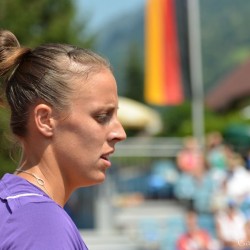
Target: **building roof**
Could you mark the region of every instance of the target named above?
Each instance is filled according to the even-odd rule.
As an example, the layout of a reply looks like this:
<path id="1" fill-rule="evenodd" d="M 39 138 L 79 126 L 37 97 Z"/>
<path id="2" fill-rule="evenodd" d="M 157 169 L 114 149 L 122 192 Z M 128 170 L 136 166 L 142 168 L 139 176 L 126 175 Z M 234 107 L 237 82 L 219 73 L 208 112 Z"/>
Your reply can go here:
<path id="1" fill-rule="evenodd" d="M 215 88 L 207 94 L 205 101 L 206 105 L 213 110 L 217 111 L 221 110 L 225 110 L 229 108 L 232 104 L 246 97 L 250 96 L 250 59 L 226 75 L 223 79 L 217 83 Z"/>

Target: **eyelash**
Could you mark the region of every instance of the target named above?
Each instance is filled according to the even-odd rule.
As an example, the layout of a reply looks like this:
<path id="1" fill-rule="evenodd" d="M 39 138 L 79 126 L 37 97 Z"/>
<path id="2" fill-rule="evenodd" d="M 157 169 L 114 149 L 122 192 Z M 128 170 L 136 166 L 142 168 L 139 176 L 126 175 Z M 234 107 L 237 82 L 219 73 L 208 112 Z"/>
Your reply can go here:
<path id="1" fill-rule="evenodd" d="M 104 124 L 109 122 L 112 116 L 110 115 L 112 114 L 106 113 L 104 114 L 100 114 L 96 116 L 96 120 L 101 124 Z"/>

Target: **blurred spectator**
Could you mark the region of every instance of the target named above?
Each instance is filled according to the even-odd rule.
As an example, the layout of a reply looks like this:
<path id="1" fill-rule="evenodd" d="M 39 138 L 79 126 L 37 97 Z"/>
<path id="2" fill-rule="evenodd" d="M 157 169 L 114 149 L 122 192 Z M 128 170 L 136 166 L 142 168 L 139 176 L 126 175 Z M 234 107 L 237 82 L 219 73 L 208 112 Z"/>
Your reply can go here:
<path id="1" fill-rule="evenodd" d="M 245 198 L 249 196 L 250 192 L 250 173 L 246 169 L 244 166 L 244 160 L 239 154 L 235 153 L 230 157 L 229 158 L 229 167 L 227 175 L 227 181 L 226 185 L 227 195 L 235 201 L 236 201 L 240 204 Z"/>
<path id="2" fill-rule="evenodd" d="M 227 181 L 225 178 L 218 187 L 219 188 L 215 189 L 213 194 L 211 198 L 211 210 L 213 213 L 217 213 L 220 211 L 224 211 L 222 210 L 226 209 L 227 204 L 228 200 L 227 191 Z"/>
<path id="3" fill-rule="evenodd" d="M 187 206 L 188 206 L 193 202 L 194 196 L 196 189 L 195 183 L 192 176 L 189 174 L 185 173 L 181 173 L 179 178 L 175 185 L 174 192 L 176 198 L 180 201 L 182 205 Z"/>
<path id="4" fill-rule="evenodd" d="M 222 246 L 222 250 L 226 250 L 247 249 L 242 247 L 240 243 L 242 243 L 246 241 L 246 232 L 245 227 L 246 223 L 246 219 L 242 212 L 237 208 L 237 204 L 233 200 L 229 200 L 231 201 L 228 201 L 226 209 L 217 213 L 216 218 L 216 228 L 217 236 Z"/>
<path id="5" fill-rule="evenodd" d="M 244 212 L 250 214 L 250 174 L 244 166 L 244 161 L 242 157 L 237 153 L 233 152 L 228 157 L 228 169 L 225 173 L 224 179 L 217 187 L 214 191 L 212 197 L 211 203 L 211 207 L 214 212 L 225 209 L 227 205 L 227 201 L 230 199 L 234 200 L 240 206 L 242 206 L 242 211 L 244 208 Z"/>
<path id="6" fill-rule="evenodd" d="M 205 229 L 200 228 L 197 221 L 198 217 L 197 213 L 193 210 L 189 210 L 186 215 L 186 221 L 185 219 L 186 226 L 186 230 L 177 240 L 177 250 L 216 250 L 215 246 L 213 243 L 212 237 L 210 235 Z"/>
<path id="7" fill-rule="evenodd" d="M 218 169 L 223 171 L 226 170 L 227 166 L 227 148 L 223 143 L 223 138 L 219 132 L 214 132 L 207 135 L 207 148 L 206 157 L 210 168 L 213 168 Z"/>
<path id="8" fill-rule="evenodd" d="M 203 165 L 204 161 L 204 157 L 196 139 L 192 137 L 186 137 L 183 143 L 183 147 L 177 155 L 177 160 L 176 158 L 177 166 L 181 172 L 192 174 L 199 168 Z"/>
<path id="9" fill-rule="evenodd" d="M 212 179 L 210 174 L 205 167 L 198 169 L 194 174 L 193 179 L 195 187 L 195 190 L 193 198 L 193 204 L 195 209 L 199 212 L 206 213 L 210 213 L 211 211 L 211 203 L 212 195 L 214 192 L 215 187 L 214 180 Z"/>
<path id="10" fill-rule="evenodd" d="M 207 136 L 207 141 L 206 158 L 206 162 L 208 166 L 211 176 L 214 180 L 219 187 L 225 179 L 228 168 L 228 159 L 235 153 L 231 146 L 223 143 L 223 139 L 220 133 L 218 132 L 213 132 Z"/>
<path id="11" fill-rule="evenodd" d="M 152 168 L 149 175 L 147 184 L 148 186 L 148 198 L 161 199 L 168 199 L 175 198 L 172 196 L 174 196 L 173 192 L 174 186 L 179 176 L 179 172 L 176 168 L 176 166 L 172 161 L 168 160 L 157 160 L 159 161 L 155 161 L 152 165 Z"/>
<path id="12" fill-rule="evenodd" d="M 214 191 L 215 186 L 214 181 L 211 177 L 210 173 L 206 170 L 205 163 L 202 165 L 194 171 L 193 171 L 192 175 L 188 173 L 181 173 L 180 177 L 176 183 L 174 191 L 177 199 L 185 205 L 193 204 L 194 208 L 199 212 L 210 212 L 210 205 L 211 197 Z"/>

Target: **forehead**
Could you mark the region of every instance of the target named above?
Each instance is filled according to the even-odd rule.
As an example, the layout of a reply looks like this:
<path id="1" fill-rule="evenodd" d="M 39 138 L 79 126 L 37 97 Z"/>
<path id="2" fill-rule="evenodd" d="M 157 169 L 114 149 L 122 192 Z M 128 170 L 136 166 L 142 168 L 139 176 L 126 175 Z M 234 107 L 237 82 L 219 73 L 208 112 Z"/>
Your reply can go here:
<path id="1" fill-rule="evenodd" d="M 93 105 L 100 105 L 104 104 L 117 105 L 116 103 L 118 99 L 117 92 L 117 88 L 115 79 L 112 73 L 109 69 L 103 69 L 103 70 L 93 73 L 89 74 L 87 78 L 79 78 L 75 80 L 76 82 L 76 92 L 75 99 L 76 101 L 89 102 Z"/>

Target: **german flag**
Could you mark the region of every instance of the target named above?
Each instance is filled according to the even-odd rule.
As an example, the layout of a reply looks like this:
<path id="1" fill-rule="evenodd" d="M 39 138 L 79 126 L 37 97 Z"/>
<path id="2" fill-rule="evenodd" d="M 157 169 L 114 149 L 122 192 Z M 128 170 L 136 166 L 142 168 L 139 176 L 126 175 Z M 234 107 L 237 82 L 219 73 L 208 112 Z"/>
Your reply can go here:
<path id="1" fill-rule="evenodd" d="M 177 38 L 177 25 L 174 0 L 148 0 L 146 5 L 145 26 L 145 57 L 146 61 L 145 68 L 145 80 L 144 93 L 145 101 L 150 104 L 162 106 L 165 105 L 176 105 L 181 104 L 184 98 L 182 84 L 180 64 L 178 39 Z"/>

